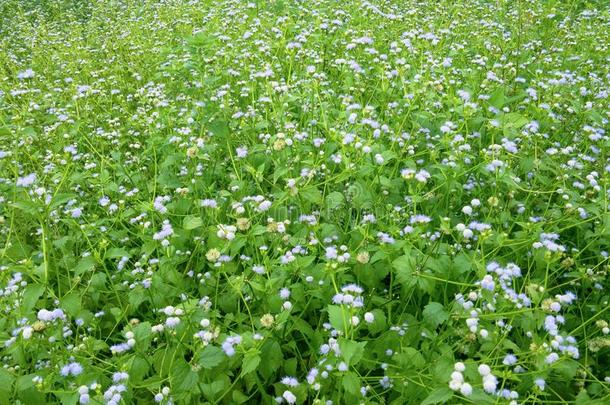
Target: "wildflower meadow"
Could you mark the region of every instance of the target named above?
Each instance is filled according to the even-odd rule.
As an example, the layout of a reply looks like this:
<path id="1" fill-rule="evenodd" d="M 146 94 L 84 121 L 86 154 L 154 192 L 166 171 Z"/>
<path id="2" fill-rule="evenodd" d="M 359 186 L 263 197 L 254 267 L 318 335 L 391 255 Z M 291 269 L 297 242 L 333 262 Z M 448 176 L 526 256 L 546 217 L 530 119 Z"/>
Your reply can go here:
<path id="1" fill-rule="evenodd" d="M 79 404 L 318 404 L 322 405 L 359 404 L 610 404 L 610 2 L 601 0 L 0 0 L 0 405 Z"/>

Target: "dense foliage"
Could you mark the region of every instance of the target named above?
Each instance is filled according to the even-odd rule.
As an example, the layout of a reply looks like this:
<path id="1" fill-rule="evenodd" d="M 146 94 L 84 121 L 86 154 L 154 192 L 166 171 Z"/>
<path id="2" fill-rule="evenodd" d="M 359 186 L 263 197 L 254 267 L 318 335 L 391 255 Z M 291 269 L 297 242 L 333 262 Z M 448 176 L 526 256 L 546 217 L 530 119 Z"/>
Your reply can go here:
<path id="1" fill-rule="evenodd" d="M 502 0 L 493 1 L 277 0 L 141 0 L 4 0 L 0 2 L 0 351 L 0 404 L 151 404 L 259 404 L 553 403 L 610 404 L 610 284 L 608 280 L 610 239 L 610 6 L 606 1 Z"/>

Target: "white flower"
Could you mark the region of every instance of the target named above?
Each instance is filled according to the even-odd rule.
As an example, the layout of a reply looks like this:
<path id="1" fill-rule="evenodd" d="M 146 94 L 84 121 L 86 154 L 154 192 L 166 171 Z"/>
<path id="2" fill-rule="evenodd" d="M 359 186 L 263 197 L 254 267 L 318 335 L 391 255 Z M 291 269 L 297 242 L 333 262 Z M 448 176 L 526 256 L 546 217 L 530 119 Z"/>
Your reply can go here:
<path id="1" fill-rule="evenodd" d="M 166 319 L 165 326 L 167 327 L 171 329 L 171 328 L 175 328 L 176 326 L 180 324 L 180 318 L 176 317 L 169 317 Z"/>
<path id="2" fill-rule="evenodd" d="M 248 154 L 248 149 L 245 147 L 238 147 L 237 149 L 236 147 L 236 152 L 237 158 L 245 158 Z"/>
<path id="3" fill-rule="evenodd" d="M 216 200 L 212 199 L 203 199 L 200 204 L 202 207 L 211 208 L 217 208 L 218 206 Z"/>
<path id="4" fill-rule="evenodd" d="M 290 391 L 286 390 L 282 395 L 282 396 L 286 401 L 289 404 L 293 404 L 295 403 L 297 399 L 295 395 Z"/>
<path id="5" fill-rule="evenodd" d="M 470 396 L 472 393 L 472 386 L 468 383 L 463 383 L 460 387 L 460 391 L 462 395 L 466 396 Z"/>
<path id="6" fill-rule="evenodd" d="M 257 210 L 262 212 L 266 211 L 270 209 L 272 204 L 270 201 L 266 200 L 265 200 L 261 202 L 258 207 Z"/>
<path id="7" fill-rule="evenodd" d="M 33 328 L 29 326 L 28 326 L 24 328 L 23 327 L 22 334 L 23 338 L 27 340 L 31 338 L 33 333 Z"/>
<path id="8" fill-rule="evenodd" d="M 24 71 L 19 72 L 17 75 L 17 77 L 19 80 L 28 79 L 35 77 L 35 72 L 30 68 L 29 68 Z"/>
<path id="9" fill-rule="evenodd" d="M 37 177 L 35 173 L 32 173 L 28 175 L 23 177 L 19 177 L 16 182 L 17 187 L 28 187 L 32 185 L 36 180 Z"/>
<path id="10" fill-rule="evenodd" d="M 484 390 L 488 393 L 492 393 L 495 392 L 497 385 L 497 381 L 495 377 L 491 376 L 487 376 L 484 380 L 483 382 L 483 386 Z M 488 378 L 488 377 L 492 377 L 493 378 Z"/>
<path id="11" fill-rule="evenodd" d="M 76 362 L 72 362 L 62 367 L 60 371 L 60 375 L 65 376 L 77 376 L 81 374 L 83 370 L 82 366 L 78 363 Z"/>
<path id="12" fill-rule="evenodd" d="M 458 371 L 454 371 L 451 375 L 451 380 L 454 381 L 461 383 L 465 382 L 464 381 L 463 375 L 462 373 Z"/>
<path id="13" fill-rule="evenodd" d="M 462 382 L 455 380 L 451 380 L 449 383 L 449 388 L 454 391 L 458 391 L 462 385 Z"/>

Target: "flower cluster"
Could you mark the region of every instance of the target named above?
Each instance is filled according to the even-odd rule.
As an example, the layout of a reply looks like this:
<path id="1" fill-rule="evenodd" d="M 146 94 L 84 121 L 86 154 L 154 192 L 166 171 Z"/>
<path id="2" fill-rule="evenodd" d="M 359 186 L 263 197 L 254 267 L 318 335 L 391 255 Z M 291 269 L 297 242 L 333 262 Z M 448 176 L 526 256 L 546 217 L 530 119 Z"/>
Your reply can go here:
<path id="1" fill-rule="evenodd" d="M 108 404 L 239 403 L 606 403 L 610 397 L 609 347 L 610 202 L 610 6 L 607 2 L 419 0 L 205 1 L 1 1 L 0 6 L 0 342 L 0 402 Z"/>

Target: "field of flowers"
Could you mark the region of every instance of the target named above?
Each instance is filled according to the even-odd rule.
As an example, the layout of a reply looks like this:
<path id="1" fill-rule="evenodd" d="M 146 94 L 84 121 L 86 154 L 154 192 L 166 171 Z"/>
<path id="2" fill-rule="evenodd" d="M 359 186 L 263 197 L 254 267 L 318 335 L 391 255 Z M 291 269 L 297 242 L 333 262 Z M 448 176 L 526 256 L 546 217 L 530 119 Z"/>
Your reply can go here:
<path id="1" fill-rule="evenodd" d="M 1 0 L 0 13 L 0 404 L 441 404 L 610 404 L 610 4 L 604 0 L 251 0 Z"/>

